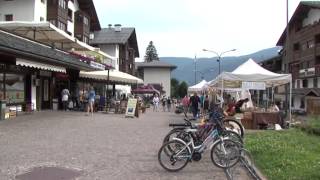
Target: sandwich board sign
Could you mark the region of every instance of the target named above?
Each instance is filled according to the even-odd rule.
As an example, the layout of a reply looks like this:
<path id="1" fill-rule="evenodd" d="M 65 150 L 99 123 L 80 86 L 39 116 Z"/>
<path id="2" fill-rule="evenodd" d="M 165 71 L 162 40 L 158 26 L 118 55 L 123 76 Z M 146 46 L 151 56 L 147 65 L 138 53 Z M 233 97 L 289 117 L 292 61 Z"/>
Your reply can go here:
<path id="1" fill-rule="evenodd" d="M 125 116 L 128 117 L 134 117 L 135 115 L 136 108 L 137 104 L 137 99 L 131 98 L 129 100 L 128 98 L 127 109 L 126 107 L 126 112 Z"/>

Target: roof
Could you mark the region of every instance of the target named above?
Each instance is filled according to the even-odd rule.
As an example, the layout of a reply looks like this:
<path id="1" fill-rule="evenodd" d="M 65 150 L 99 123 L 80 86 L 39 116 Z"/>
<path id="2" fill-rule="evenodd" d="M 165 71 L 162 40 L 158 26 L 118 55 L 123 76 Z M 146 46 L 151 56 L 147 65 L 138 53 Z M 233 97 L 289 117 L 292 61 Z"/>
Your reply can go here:
<path id="1" fill-rule="evenodd" d="M 302 19 L 306 17 L 307 15 L 307 14 L 311 8 L 320 8 L 320 1 L 301 1 L 296 9 L 289 22 L 288 21 L 289 27 L 290 27 L 294 21 L 298 20 L 299 18 Z M 283 45 L 286 38 L 286 27 L 283 32 L 276 45 L 281 46 Z"/>
<path id="2" fill-rule="evenodd" d="M 152 61 L 150 62 L 138 62 L 134 63 L 136 64 L 137 69 L 148 68 L 170 68 L 172 70 L 177 68 L 177 66 L 161 61 Z"/>
<path id="3" fill-rule="evenodd" d="M 79 5 L 81 10 L 87 13 L 90 17 L 90 31 L 94 31 L 101 30 L 100 22 L 99 21 L 96 11 L 93 1 L 94 0 L 78 0 Z"/>
<path id="4" fill-rule="evenodd" d="M 315 96 L 319 97 L 320 95 L 320 89 L 318 88 L 300 88 L 296 89 L 292 89 L 292 93 L 296 95 L 311 96 Z"/>
<path id="5" fill-rule="evenodd" d="M 87 64 L 72 56 L 65 52 L 54 49 L 50 47 L 30 40 L 2 31 L 0 31 L 0 51 L 8 53 L 13 53 L 20 56 L 34 60 L 35 58 L 42 62 L 49 62 L 50 64 L 63 65 L 66 67 L 84 70 L 92 70 L 94 69 Z"/>
<path id="6" fill-rule="evenodd" d="M 130 46 L 134 48 L 136 53 L 135 56 L 138 57 L 139 57 L 139 53 L 136 35 L 135 28 L 129 27 L 121 27 L 121 31 L 117 32 L 113 27 L 108 27 L 110 28 L 104 28 L 99 31 L 95 31 L 94 34 L 94 39 L 90 41 L 90 44 L 96 45 L 101 44 L 126 44 L 127 42 L 131 45 Z"/>

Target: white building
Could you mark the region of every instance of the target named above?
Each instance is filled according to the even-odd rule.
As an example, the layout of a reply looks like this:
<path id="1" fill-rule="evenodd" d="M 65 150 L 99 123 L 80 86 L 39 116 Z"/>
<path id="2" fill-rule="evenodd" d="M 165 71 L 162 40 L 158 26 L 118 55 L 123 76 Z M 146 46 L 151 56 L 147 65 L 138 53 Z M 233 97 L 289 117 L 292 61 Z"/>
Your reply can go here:
<path id="1" fill-rule="evenodd" d="M 166 96 L 171 96 L 171 71 L 176 68 L 176 66 L 160 61 L 151 61 L 153 62 L 136 63 L 136 65 L 139 75 L 144 81 L 144 85 L 150 84 L 155 86 L 156 88 L 156 85 L 160 85 L 165 93 Z"/>

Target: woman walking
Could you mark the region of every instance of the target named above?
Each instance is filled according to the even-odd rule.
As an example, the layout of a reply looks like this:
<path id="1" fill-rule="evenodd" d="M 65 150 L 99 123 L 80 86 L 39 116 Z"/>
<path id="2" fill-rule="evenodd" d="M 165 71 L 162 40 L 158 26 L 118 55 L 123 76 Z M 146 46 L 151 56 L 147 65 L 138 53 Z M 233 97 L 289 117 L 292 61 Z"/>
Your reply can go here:
<path id="1" fill-rule="evenodd" d="M 90 87 L 90 90 L 88 96 L 88 103 L 87 114 L 85 115 L 89 115 L 90 111 L 92 116 L 93 114 L 93 109 L 95 98 L 96 95 L 93 87 Z"/>

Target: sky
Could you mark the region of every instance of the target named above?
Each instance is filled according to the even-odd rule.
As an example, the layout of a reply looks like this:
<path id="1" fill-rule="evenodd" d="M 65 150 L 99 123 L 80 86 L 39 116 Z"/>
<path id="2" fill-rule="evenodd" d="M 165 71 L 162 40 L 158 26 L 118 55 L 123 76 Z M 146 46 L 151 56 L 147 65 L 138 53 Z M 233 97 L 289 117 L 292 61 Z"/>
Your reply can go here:
<path id="1" fill-rule="evenodd" d="M 211 57 L 216 56 L 212 53 L 208 52 L 203 52 L 202 49 L 207 49 L 212 50 L 218 53 L 233 49 L 237 49 L 236 51 L 230 52 L 224 56 L 237 56 L 249 54 L 267 48 L 274 47 L 285 28 L 286 24 L 286 0 L 93 0 L 102 27 L 108 27 L 108 24 L 120 24 L 124 27 L 135 27 L 141 60 L 150 41 L 153 41 L 158 53 L 159 57 L 195 57 Z M 301 0 L 289 0 L 289 18 L 290 18 Z"/>

